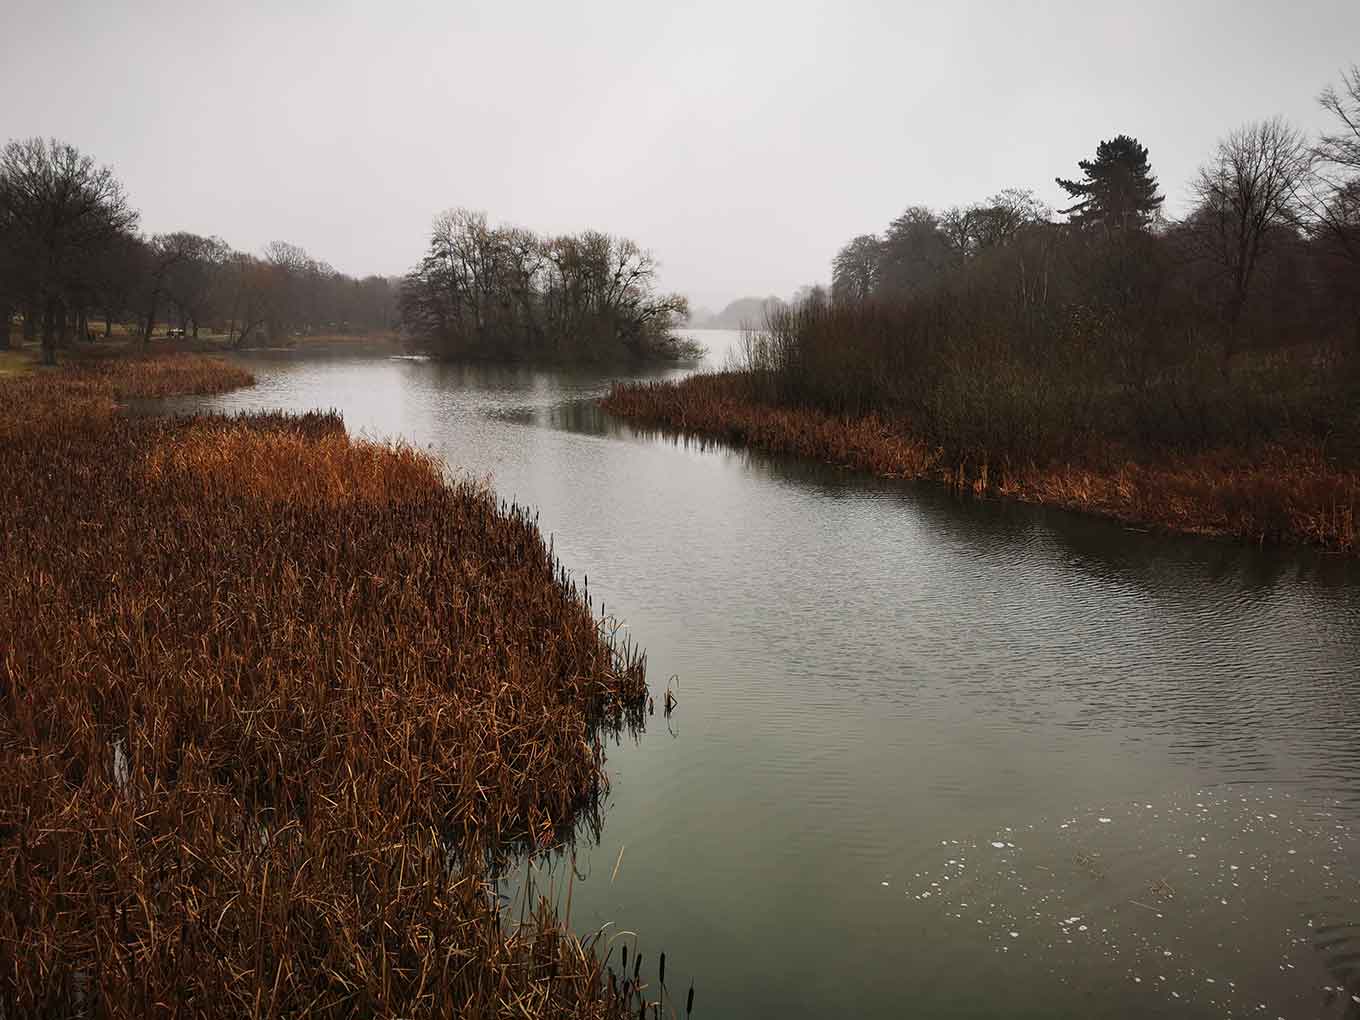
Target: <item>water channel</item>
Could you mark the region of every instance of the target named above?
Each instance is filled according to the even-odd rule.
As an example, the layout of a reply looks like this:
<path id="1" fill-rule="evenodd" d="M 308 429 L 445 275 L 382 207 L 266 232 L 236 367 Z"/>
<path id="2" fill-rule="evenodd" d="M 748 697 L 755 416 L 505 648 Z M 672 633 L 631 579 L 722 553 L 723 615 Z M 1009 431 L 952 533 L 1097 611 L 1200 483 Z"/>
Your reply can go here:
<path id="1" fill-rule="evenodd" d="M 255 388 L 171 405 L 219 410 L 338 408 L 353 433 L 429 446 L 455 470 L 490 480 L 502 496 L 536 507 L 560 557 L 647 650 L 658 709 L 644 736 L 610 749 L 611 795 L 600 845 L 577 847 L 571 925 L 635 932 L 649 967 L 663 950 L 677 1000 L 695 980 L 695 1017 L 958 1016 L 1360 1017 L 1360 565 L 1333 557 L 1139 533 L 1107 522 L 1024 506 L 958 500 L 935 488 L 642 432 L 603 414 L 593 402 L 622 371 L 447 365 L 416 359 L 259 352 L 241 355 L 260 379 Z M 733 335 L 699 333 L 717 364 Z M 679 706 L 663 720 L 660 695 L 675 674 Z"/>

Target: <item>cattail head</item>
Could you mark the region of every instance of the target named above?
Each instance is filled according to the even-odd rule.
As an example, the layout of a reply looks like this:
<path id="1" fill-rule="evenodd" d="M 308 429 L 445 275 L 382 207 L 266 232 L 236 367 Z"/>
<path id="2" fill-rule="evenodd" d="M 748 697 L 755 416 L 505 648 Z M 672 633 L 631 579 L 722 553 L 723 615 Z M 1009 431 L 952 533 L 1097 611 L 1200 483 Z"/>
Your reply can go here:
<path id="1" fill-rule="evenodd" d="M 665 983 L 665 971 L 666 957 L 664 952 L 661 952 L 659 959 L 659 982 L 663 987 Z"/>
<path id="2" fill-rule="evenodd" d="M 694 999 L 694 987 L 692 982 L 687 995 L 686 1008 L 686 1017 L 688 1017 L 692 1011 Z"/>

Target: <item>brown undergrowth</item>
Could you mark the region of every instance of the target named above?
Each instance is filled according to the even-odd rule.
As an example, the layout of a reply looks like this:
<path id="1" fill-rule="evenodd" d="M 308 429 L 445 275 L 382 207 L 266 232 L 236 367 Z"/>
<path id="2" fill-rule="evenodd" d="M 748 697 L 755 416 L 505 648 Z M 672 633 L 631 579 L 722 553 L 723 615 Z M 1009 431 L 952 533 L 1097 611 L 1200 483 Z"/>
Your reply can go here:
<path id="1" fill-rule="evenodd" d="M 1221 450 L 1191 454 L 1170 454 L 1156 463 L 1137 462 L 1108 451 L 1086 463 L 997 463 L 978 453 L 962 453 L 913 438 L 910 428 L 875 416 L 844 418 L 809 408 L 772 406 L 754 397 L 739 373 L 696 375 L 682 381 L 615 385 L 601 403 L 606 411 L 651 426 L 710 437 L 767 452 L 798 455 L 888 476 L 934 480 L 977 495 L 995 495 L 1107 516 L 1127 523 L 1178 532 L 1233 537 L 1254 542 L 1298 542 L 1352 554 L 1360 548 L 1356 527 L 1360 508 L 1360 472 L 1332 463 L 1320 448 L 1306 444 L 1265 446 L 1253 451 Z"/>
<path id="2" fill-rule="evenodd" d="M 546 547 L 532 517 L 473 484 L 448 484 L 438 463 L 418 451 L 350 440 L 336 415 L 161 419 L 115 414 L 116 401 L 134 396 L 220 389 L 249 379 L 223 363 L 181 357 L 96 365 L 0 381 L 0 865 L 0 1002 L 4 1016 L 512 1016 L 613 1017 L 636 1015 L 645 995 L 632 975 L 613 975 L 602 945 L 570 935 L 545 899 L 509 916 L 489 879 L 512 850 L 559 845 L 582 825 L 598 826 L 606 738 L 641 721 L 646 695 L 643 657 L 612 639 Z"/>

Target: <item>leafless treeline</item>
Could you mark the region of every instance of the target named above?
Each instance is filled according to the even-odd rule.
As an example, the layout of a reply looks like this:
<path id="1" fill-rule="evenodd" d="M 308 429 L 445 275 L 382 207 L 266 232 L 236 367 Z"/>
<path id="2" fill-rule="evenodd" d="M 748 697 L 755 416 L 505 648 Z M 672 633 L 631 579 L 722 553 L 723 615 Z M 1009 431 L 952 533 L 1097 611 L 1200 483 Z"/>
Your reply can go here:
<path id="1" fill-rule="evenodd" d="M 426 255 L 405 279 L 401 293 L 401 321 L 413 333 L 431 340 L 449 357 L 528 358 L 601 360 L 621 356 L 680 360 L 698 354 L 697 346 L 672 332 L 688 315 L 686 298 L 654 291 L 657 264 L 652 255 L 630 240 L 594 231 L 545 238 L 523 228 L 490 226 L 484 213 L 455 209 L 436 217 Z"/>
<path id="2" fill-rule="evenodd" d="M 1178 221 L 1167 220 L 1145 148 L 1125 135 L 1102 143 L 1078 180 L 1058 181 L 1077 201 L 1062 219 L 1025 191 L 1007 191 L 975 206 L 938 211 L 913 206 L 883 233 L 853 239 L 834 258 L 832 296 L 778 311 L 748 345 L 746 361 L 768 399 L 845 414 L 879 414 L 907 422 L 912 433 L 980 462 L 1072 459 L 1091 464 L 1130 455 L 1157 457 L 1167 450 L 1248 449 L 1289 441 L 1355 463 L 1360 456 L 1360 72 L 1357 65 L 1320 98 L 1334 129 L 1312 139 L 1279 118 L 1249 124 L 1223 138 L 1192 181 L 1193 209 Z"/>
<path id="3" fill-rule="evenodd" d="M 395 321 L 396 289 L 392 280 L 374 275 L 360 280 L 343 274 L 294 245 L 274 241 L 259 256 L 234 250 L 221 238 L 181 231 L 147 236 L 138 231 L 139 217 L 113 172 L 65 142 L 37 138 L 10 142 L 0 152 L 0 324 L 0 348 L 9 345 L 9 325 L 18 314 L 27 340 L 41 339 L 46 359 L 54 361 L 56 349 L 72 339 L 111 334 L 116 323 L 148 341 L 158 323 L 171 323 L 196 336 L 202 328 L 228 334 L 238 344 L 264 336 L 276 339 L 293 333 L 371 331 L 391 328 Z"/>
<path id="4" fill-rule="evenodd" d="M 939 291 L 976 293 L 981 284 L 998 299 L 1012 298 L 1029 321 L 1034 312 L 1171 318 L 1229 356 L 1245 348 L 1347 338 L 1360 349 L 1360 67 L 1354 66 L 1320 97 L 1334 127 L 1314 140 L 1279 118 L 1252 123 L 1226 135 L 1190 183 L 1195 206 L 1178 222 L 1162 217 L 1158 195 L 1139 210 L 1114 208 L 1133 182 L 1154 191 L 1156 180 L 1131 160 L 1082 162 L 1089 175 L 1081 188 L 1086 199 L 1062 222 L 1027 190 L 1011 189 L 974 206 L 937 211 L 914 206 L 893 221 L 883 235 L 861 235 L 842 248 L 833 261 L 833 295 L 837 301 L 903 301 Z"/>

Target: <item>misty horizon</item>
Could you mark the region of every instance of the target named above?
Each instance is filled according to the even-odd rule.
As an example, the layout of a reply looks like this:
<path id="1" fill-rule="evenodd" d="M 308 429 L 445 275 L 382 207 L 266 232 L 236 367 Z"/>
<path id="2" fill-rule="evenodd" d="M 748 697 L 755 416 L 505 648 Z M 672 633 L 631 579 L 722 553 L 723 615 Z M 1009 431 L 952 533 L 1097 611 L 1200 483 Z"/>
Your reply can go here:
<path id="1" fill-rule="evenodd" d="M 1172 218 L 1188 208 L 1187 183 L 1219 138 L 1243 122 L 1281 115 L 1310 132 L 1323 122 L 1316 95 L 1353 57 L 1347 43 L 1360 35 L 1360 6 L 1310 2 L 1282 17 L 1274 5 L 1161 5 L 1129 15 L 1094 12 L 1066 2 L 1038 15 L 984 3 L 886 12 L 869 5 L 717 6 L 659 15 L 611 3 L 574 13 L 545 5 L 531 16 L 488 8 L 331 11 L 306 4 L 219 12 L 126 4 L 112 23 L 83 3 L 13 7 L 10 38 L 22 39 L 0 69 L 6 137 L 56 136 L 109 164 L 122 179 L 148 233 L 190 229 L 256 253 L 272 240 L 292 241 L 349 274 L 400 275 L 417 261 L 436 213 L 454 206 L 486 211 L 490 220 L 554 234 L 593 228 L 633 238 L 658 256 L 661 285 L 714 312 L 740 296 L 789 295 L 802 285 L 829 282 L 831 258 L 848 237 L 877 230 L 909 204 L 938 208 L 976 202 L 1006 187 L 1028 188 L 1055 209 L 1064 203 L 1053 177 L 1070 176 L 1101 139 L 1128 132 L 1147 145 Z"/>

